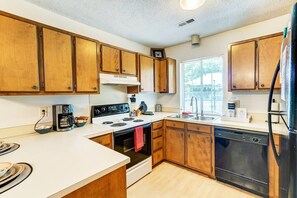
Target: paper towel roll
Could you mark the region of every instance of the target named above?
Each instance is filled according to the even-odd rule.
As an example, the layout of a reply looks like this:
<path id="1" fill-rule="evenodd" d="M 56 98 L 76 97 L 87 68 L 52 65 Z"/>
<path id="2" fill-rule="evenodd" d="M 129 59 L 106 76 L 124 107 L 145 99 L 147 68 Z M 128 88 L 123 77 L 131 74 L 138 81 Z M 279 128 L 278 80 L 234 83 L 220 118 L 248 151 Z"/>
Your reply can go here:
<path id="1" fill-rule="evenodd" d="M 271 110 L 274 111 L 279 111 L 279 103 L 272 103 L 272 105 Z M 272 123 L 279 123 L 279 116 L 275 115 L 272 115 Z"/>

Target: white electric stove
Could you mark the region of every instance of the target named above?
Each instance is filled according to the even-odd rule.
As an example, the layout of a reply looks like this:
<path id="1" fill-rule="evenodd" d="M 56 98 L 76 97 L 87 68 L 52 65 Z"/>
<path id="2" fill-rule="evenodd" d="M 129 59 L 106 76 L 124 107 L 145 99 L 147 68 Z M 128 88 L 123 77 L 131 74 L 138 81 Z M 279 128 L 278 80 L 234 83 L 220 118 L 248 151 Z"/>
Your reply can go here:
<path id="1" fill-rule="evenodd" d="M 123 103 L 119 104 L 105 105 L 92 106 L 91 115 L 92 113 L 92 123 L 97 125 L 101 125 L 109 128 L 114 131 L 113 134 L 113 146 L 114 150 L 119 152 L 129 157 L 131 161 L 127 166 L 127 187 L 128 187 L 152 171 L 151 142 L 151 122 L 147 119 L 140 118 L 134 117 L 129 117 L 130 108 L 128 103 Z M 144 145 L 140 151 L 135 152 L 134 145 L 134 133 L 135 127 L 143 126 L 144 138 Z"/>

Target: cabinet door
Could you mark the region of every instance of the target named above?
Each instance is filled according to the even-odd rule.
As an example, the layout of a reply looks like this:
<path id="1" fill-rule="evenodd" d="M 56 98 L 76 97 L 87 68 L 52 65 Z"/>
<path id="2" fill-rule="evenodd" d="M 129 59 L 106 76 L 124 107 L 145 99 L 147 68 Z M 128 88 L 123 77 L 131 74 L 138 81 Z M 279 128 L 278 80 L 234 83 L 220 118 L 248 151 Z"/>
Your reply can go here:
<path id="1" fill-rule="evenodd" d="M 98 92 L 99 88 L 98 87 L 98 79 L 97 60 L 97 43 L 92 41 L 87 40 L 80 38 L 76 38 L 76 91 L 79 92 Z"/>
<path id="2" fill-rule="evenodd" d="M 155 60 L 154 65 L 154 76 L 155 82 L 154 80 L 155 84 L 155 92 L 158 93 L 160 92 L 160 86 L 161 78 L 160 73 L 161 61 L 159 60 Z"/>
<path id="3" fill-rule="evenodd" d="M 102 63 L 101 68 L 103 72 L 107 72 L 118 73 L 120 72 L 120 50 L 115 48 L 103 45 L 102 44 L 101 49 Z"/>
<path id="4" fill-rule="evenodd" d="M 153 58 L 146 57 L 144 56 L 140 56 L 140 72 L 141 88 L 141 92 L 154 92 L 154 62 Z"/>
<path id="5" fill-rule="evenodd" d="M 282 41 L 282 36 L 280 35 L 281 36 L 276 36 L 259 40 L 258 44 L 259 48 L 259 79 L 258 88 L 261 89 L 269 89 L 270 87 L 273 75 L 274 75 L 275 69 L 280 58 L 280 52 Z M 276 83 L 275 88 L 280 88 L 280 83 L 279 74 Z"/>
<path id="6" fill-rule="evenodd" d="M 168 73 L 167 77 L 168 89 L 167 93 L 172 94 L 176 93 L 176 60 L 171 58 L 167 58 L 167 65 Z"/>
<path id="7" fill-rule="evenodd" d="M 167 160 L 183 165 L 184 165 L 184 131 L 182 130 L 170 128 L 166 128 L 165 141 L 165 156 Z"/>
<path id="8" fill-rule="evenodd" d="M 256 65 L 256 50 L 256 45 L 255 41 L 252 41 L 244 43 L 240 44 L 237 44 L 230 46 L 230 56 L 231 60 L 229 70 L 229 77 L 231 82 L 228 84 L 232 87 L 229 87 L 230 90 L 253 90 L 257 87 L 255 87 L 256 83 L 255 76 L 256 78 L 256 69 L 255 71 Z"/>
<path id="9" fill-rule="evenodd" d="M 167 60 L 165 59 L 166 60 L 161 60 L 160 63 L 160 79 L 159 83 L 160 93 L 167 93 L 168 91 L 168 71 Z"/>
<path id="10" fill-rule="evenodd" d="M 38 49 L 37 34 L 37 30 L 36 26 L 28 23 L 13 19 L 4 16 L 0 16 L 0 52 L 1 56 L 0 61 L 0 92 L 39 92 L 39 81 L 38 58 Z"/>
<path id="11" fill-rule="evenodd" d="M 45 92 L 73 92 L 73 81 L 72 58 L 72 45 L 71 36 L 63 33 L 48 29 L 44 28 L 43 31 L 43 43 L 44 65 L 44 74 Z"/>
<path id="12" fill-rule="evenodd" d="M 126 74 L 132 75 L 136 75 L 136 53 L 129 52 L 125 51 L 121 51 L 121 73 Z"/>
<path id="13" fill-rule="evenodd" d="M 187 136 L 187 163 L 189 167 L 193 168 L 208 174 L 211 174 L 211 168 L 212 162 L 211 164 L 212 154 L 211 136 L 210 135 L 195 133 L 188 133 Z"/>

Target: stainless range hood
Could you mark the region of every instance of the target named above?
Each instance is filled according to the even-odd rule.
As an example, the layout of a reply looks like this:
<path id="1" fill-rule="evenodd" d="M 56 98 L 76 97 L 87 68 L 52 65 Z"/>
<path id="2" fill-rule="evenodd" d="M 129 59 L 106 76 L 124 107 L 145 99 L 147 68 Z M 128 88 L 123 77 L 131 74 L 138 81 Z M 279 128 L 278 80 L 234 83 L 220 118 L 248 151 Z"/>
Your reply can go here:
<path id="1" fill-rule="evenodd" d="M 100 73 L 100 84 L 109 85 L 140 85 L 140 83 L 137 79 L 137 77 L 133 76 L 126 76 L 111 74 L 106 74 Z"/>

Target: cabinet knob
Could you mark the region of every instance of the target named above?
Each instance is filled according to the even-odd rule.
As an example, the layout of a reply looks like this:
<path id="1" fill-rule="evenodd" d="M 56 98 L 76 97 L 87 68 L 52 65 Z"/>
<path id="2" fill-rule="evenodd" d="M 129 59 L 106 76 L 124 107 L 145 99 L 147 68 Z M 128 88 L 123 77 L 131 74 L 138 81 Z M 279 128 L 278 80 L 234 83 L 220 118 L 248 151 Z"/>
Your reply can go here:
<path id="1" fill-rule="evenodd" d="M 70 90 L 72 89 L 70 85 L 67 89 Z"/>
<path id="2" fill-rule="evenodd" d="M 97 90 L 97 87 L 93 87 L 93 90 Z"/>
<path id="3" fill-rule="evenodd" d="M 190 134 L 188 134 L 188 138 L 190 138 Z"/>
<path id="4" fill-rule="evenodd" d="M 126 70 L 121 70 L 124 72 L 126 72 Z"/>
<path id="5" fill-rule="evenodd" d="M 119 68 L 116 68 L 116 71 L 119 71 Z"/>
<path id="6" fill-rule="evenodd" d="M 261 84 L 262 89 L 264 87 L 266 86 L 263 84 Z"/>
<path id="7" fill-rule="evenodd" d="M 233 85 L 233 88 L 236 88 L 236 85 Z"/>
<path id="8" fill-rule="evenodd" d="M 35 84 L 34 86 L 33 84 L 32 89 L 37 89 L 38 88 Z"/>
<path id="9" fill-rule="evenodd" d="M 141 88 L 142 91 L 145 89 Z"/>
<path id="10" fill-rule="evenodd" d="M 183 137 L 183 133 L 181 133 L 181 137 Z"/>
<path id="11" fill-rule="evenodd" d="M 198 127 L 195 129 L 198 131 L 201 129 Z"/>

